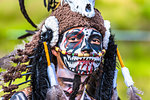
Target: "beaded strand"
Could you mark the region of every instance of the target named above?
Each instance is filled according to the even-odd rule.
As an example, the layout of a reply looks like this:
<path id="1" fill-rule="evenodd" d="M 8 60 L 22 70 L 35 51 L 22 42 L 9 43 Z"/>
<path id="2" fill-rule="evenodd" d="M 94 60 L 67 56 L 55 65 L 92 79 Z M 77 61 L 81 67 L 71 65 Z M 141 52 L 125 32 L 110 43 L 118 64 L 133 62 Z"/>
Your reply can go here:
<path id="1" fill-rule="evenodd" d="M 58 52 L 60 52 L 64 55 L 68 55 L 82 57 L 99 57 L 105 54 L 106 52 L 105 48 L 104 50 L 103 48 L 102 52 L 97 53 L 99 54 L 95 53 L 89 53 L 91 54 L 87 53 L 78 53 L 66 52 L 65 50 L 61 50 L 60 48 L 55 46 L 55 50 Z"/>

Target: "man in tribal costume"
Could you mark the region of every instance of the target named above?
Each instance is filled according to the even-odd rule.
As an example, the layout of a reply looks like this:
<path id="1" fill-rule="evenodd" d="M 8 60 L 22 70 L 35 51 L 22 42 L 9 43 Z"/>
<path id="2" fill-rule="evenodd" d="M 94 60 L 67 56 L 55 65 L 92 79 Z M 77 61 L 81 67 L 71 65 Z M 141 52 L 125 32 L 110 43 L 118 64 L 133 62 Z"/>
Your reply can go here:
<path id="1" fill-rule="evenodd" d="M 27 88 L 20 92 L 13 91 L 21 84 L 13 85 L 9 85 L 9 87 L 2 86 L 5 92 L 10 92 L 10 95 L 4 95 L 3 97 L 6 99 L 11 98 L 11 100 L 25 100 L 29 99 L 38 100 L 118 100 L 119 98 L 117 94 L 116 82 L 117 72 L 116 66 L 117 46 L 114 42 L 114 36 L 110 34 L 110 25 L 109 21 L 104 21 L 101 14 L 98 10 L 94 8 L 95 2 L 94 0 L 78 0 L 74 1 L 68 0 L 62 0 L 61 4 L 57 7 L 45 21 L 39 27 L 38 31 L 35 32 L 31 41 L 25 45 L 25 49 L 18 49 L 16 55 L 20 56 L 16 58 L 15 57 L 11 60 L 18 65 L 15 67 L 8 68 L 8 71 L 3 76 L 6 83 L 26 75 L 26 82 L 23 83 L 31 82 L 31 86 Z M 133 82 L 131 76 L 127 80 L 127 86 L 133 89 Z M 142 99 L 133 92 L 135 100 L 139 100 Z M 27 74 L 20 74 L 25 71 Z M 123 75 L 129 76 L 129 73 L 126 75 L 126 73 Z M 123 69 L 128 71 L 126 67 Z M 31 80 L 28 79 L 31 75 Z"/>

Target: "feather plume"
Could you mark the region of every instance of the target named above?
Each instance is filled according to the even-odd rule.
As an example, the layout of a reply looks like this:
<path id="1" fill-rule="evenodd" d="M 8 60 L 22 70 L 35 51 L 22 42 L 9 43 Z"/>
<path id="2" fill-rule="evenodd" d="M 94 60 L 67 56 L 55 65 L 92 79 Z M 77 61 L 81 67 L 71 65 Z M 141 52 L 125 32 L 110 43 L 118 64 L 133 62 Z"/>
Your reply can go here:
<path id="1" fill-rule="evenodd" d="M 59 85 L 54 85 L 54 86 L 48 89 L 46 96 L 46 100 L 67 100 L 67 98 L 64 92 Z"/>
<path id="2" fill-rule="evenodd" d="M 36 34 L 37 30 L 33 31 L 29 30 L 26 30 L 27 33 L 22 35 L 17 38 L 20 39 L 24 39 L 25 38 L 33 35 Z"/>
<path id="3" fill-rule="evenodd" d="M 143 95 L 143 92 L 132 86 L 131 85 L 128 89 L 128 92 L 129 100 L 142 100 L 142 98 L 136 94 L 140 94 Z"/>

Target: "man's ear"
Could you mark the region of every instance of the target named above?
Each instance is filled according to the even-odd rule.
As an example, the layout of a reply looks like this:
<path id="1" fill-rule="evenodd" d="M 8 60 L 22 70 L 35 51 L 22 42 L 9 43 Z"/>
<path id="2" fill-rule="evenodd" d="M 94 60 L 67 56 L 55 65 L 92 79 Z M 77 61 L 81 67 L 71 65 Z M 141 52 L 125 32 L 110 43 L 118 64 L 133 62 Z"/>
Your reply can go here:
<path id="1" fill-rule="evenodd" d="M 58 54 L 54 49 L 52 50 L 51 50 L 53 55 L 58 56 Z"/>
<path id="2" fill-rule="evenodd" d="M 57 61 L 59 68 L 65 68 L 62 66 L 65 66 L 60 56 L 60 53 L 54 50 L 54 49 L 52 50 L 51 50 L 53 55 L 56 56 L 57 60 Z"/>

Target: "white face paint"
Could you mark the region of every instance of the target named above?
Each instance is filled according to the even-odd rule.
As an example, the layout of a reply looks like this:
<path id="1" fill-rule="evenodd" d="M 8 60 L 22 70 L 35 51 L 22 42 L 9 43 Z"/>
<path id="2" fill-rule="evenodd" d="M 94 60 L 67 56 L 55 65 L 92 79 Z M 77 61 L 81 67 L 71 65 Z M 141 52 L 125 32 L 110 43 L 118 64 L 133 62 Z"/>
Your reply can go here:
<path id="1" fill-rule="evenodd" d="M 78 28 L 74 28 L 65 32 L 63 35 L 62 41 L 59 44 L 60 49 L 69 52 L 81 54 L 79 53 L 87 53 L 92 54 L 101 52 L 102 46 L 102 36 L 99 32 L 92 28 L 88 29 L 89 28 L 80 27 Z M 101 57 L 82 57 L 66 55 L 61 54 L 61 57 L 66 67 L 73 72 L 78 73 L 83 75 L 86 74 L 90 74 L 97 69 L 101 62 Z"/>
<path id="2" fill-rule="evenodd" d="M 90 18 L 95 16 L 94 5 L 95 7 L 95 0 L 61 0 L 64 1 L 66 3 L 68 3 L 70 7 L 73 12 L 77 12 L 81 14 L 83 15 L 81 16 L 85 16 Z"/>

